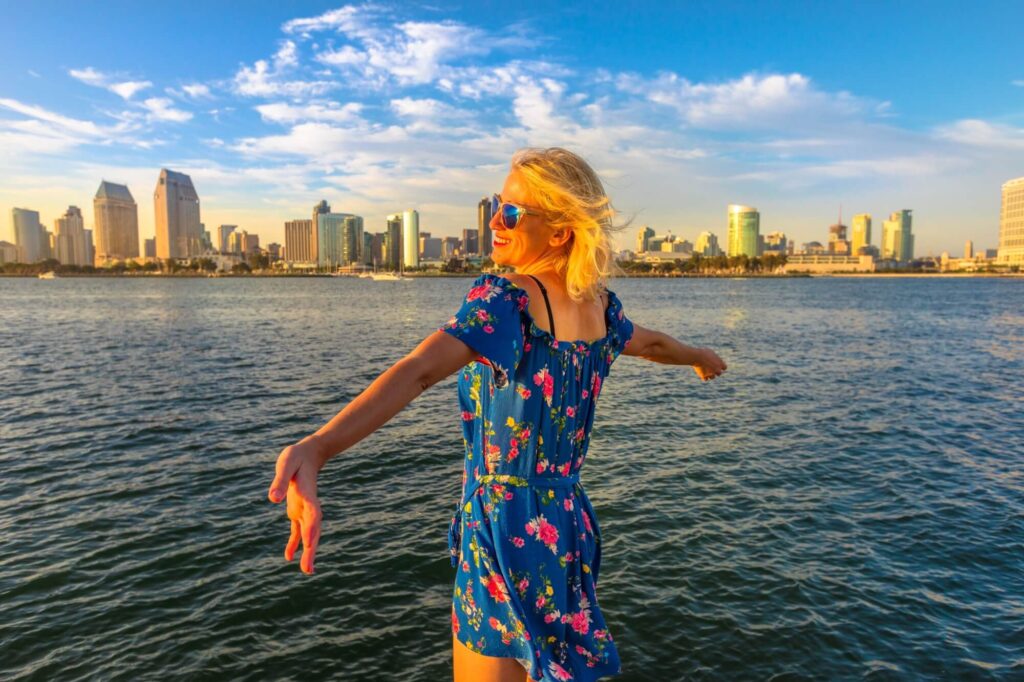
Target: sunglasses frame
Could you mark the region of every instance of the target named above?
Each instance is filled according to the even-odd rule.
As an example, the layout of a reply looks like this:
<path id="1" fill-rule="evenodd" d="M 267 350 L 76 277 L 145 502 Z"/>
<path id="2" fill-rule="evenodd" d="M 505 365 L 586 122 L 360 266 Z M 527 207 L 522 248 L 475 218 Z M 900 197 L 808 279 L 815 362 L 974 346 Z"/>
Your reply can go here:
<path id="1" fill-rule="evenodd" d="M 538 215 L 536 210 L 529 210 L 525 207 L 509 202 L 504 201 L 499 194 L 496 193 L 491 196 L 491 210 L 492 216 L 496 214 L 500 213 L 501 221 L 504 228 L 510 230 L 514 230 L 519 224 L 525 215 Z M 515 209 L 514 218 L 514 223 L 509 225 L 506 211 L 504 209 L 505 205 Z"/>

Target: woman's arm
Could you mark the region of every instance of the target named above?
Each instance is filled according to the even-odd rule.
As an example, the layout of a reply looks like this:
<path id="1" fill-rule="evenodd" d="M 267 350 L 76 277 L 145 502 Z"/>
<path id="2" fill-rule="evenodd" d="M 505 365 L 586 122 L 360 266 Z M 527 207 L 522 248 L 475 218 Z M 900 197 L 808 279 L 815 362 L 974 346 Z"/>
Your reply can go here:
<path id="1" fill-rule="evenodd" d="M 709 348 L 692 347 L 682 343 L 662 332 L 648 329 L 634 323 L 632 337 L 622 352 L 625 355 L 635 356 L 658 363 L 680 365 L 691 365 L 700 378 L 705 381 L 715 378 L 727 369 L 726 364 Z"/>
<path id="2" fill-rule="evenodd" d="M 352 446 L 384 424 L 426 389 L 458 370 L 478 356 L 468 345 L 444 332 L 435 331 L 406 356 L 380 375 L 362 392 L 325 425 L 296 444 L 285 447 L 278 457 L 275 467 L 275 476 L 268 492 L 269 499 L 276 504 L 287 498 L 287 513 L 292 529 L 283 555 L 288 562 L 292 560 L 301 540 L 304 548 L 300 566 L 304 573 L 313 574 L 315 556 L 320 534 L 322 515 L 317 489 L 317 477 L 320 470 L 330 458 Z"/>

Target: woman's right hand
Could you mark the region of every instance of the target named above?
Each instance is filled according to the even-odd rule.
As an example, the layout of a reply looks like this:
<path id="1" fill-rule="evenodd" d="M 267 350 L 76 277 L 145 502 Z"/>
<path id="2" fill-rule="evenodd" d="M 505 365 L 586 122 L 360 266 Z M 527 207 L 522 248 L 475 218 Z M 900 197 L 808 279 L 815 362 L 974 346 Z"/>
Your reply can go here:
<path id="1" fill-rule="evenodd" d="M 693 364 L 694 370 L 701 380 L 706 382 L 715 378 L 723 373 L 727 368 L 726 364 L 714 351 L 709 348 L 701 348 L 699 360 Z"/>
<path id="2" fill-rule="evenodd" d="M 320 535 L 322 514 L 320 502 L 317 496 L 317 477 L 323 461 L 318 450 L 316 437 L 312 436 L 283 449 L 276 462 L 276 474 L 268 492 L 269 499 L 276 504 L 287 498 L 287 514 L 291 524 L 291 530 L 284 554 L 286 560 L 291 562 L 301 538 L 303 544 L 303 551 L 300 562 L 300 568 L 306 574 L 314 573 L 314 558 Z"/>

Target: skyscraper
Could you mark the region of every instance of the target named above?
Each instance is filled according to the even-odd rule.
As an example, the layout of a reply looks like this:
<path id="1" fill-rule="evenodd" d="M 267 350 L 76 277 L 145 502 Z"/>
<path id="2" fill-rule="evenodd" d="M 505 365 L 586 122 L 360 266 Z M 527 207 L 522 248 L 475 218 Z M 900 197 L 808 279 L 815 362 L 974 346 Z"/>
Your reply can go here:
<path id="1" fill-rule="evenodd" d="M 39 221 L 39 212 L 30 209 L 12 208 L 12 219 L 19 262 L 28 263 L 34 263 L 48 256 L 49 244 L 44 245 L 43 240 L 48 239 L 45 231 Z"/>
<path id="2" fill-rule="evenodd" d="M 872 218 L 870 214 L 855 214 L 852 219 L 851 250 L 851 255 L 859 255 L 860 248 L 871 245 L 871 238 Z"/>
<path id="3" fill-rule="evenodd" d="M 162 168 L 154 194 L 157 252 L 159 258 L 176 258 L 185 259 L 202 253 L 202 230 L 200 218 L 200 201 L 192 182 L 188 175 Z"/>
<path id="4" fill-rule="evenodd" d="M 881 252 L 882 258 L 895 260 L 902 263 L 913 260 L 912 210 L 900 210 L 892 213 L 888 221 L 883 221 Z"/>
<path id="5" fill-rule="evenodd" d="M 490 255 L 493 250 L 492 231 L 489 224 L 492 218 L 490 197 L 483 197 L 478 204 L 478 237 L 477 241 L 480 256 L 485 257 Z"/>
<path id="6" fill-rule="evenodd" d="M 312 230 L 311 253 L 311 261 L 319 262 L 319 251 L 320 247 L 319 240 L 319 216 L 331 213 L 331 206 L 324 200 L 322 200 L 314 206 L 312 216 Z"/>
<path id="7" fill-rule="evenodd" d="M 479 235 L 478 230 L 472 229 L 464 229 L 463 231 L 461 249 L 461 253 L 463 257 L 478 254 L 479 250 Z"/>
<path id="8" fill-rule="evenodd" d="M 419 267 L 419 216 L 416 210 L 410 209 L 403 212 L 402 217 L 402 225 L 403 261 L 405 267 Z"/>
<path id="9" fill-rule="evenodd" d="M 728 212 L 727 256 L 745 255 L 752 258 L 758 256 L 759 232 L 759 213 L 756 208 L 740 205 L 729 205 Z"/>
<path id="10" fill-rule="evenodd" d="M 96 263 L 103 265 L 113 261 L 118 261 L 134 258 L 140 255 L 137 205 L 127 187 L 103 180 L 94 198 L 94 218 L 96 242 Z"/>
<path id="11" fill-rule="evenodd" d="M 694 247 L 694 252 L 706 257 L 713 257 L 723 255 L 718 242 L 717 236 L 709 231 L 703 231 L 698 237 Z"/>
<path id="12" fill-rule="evenodd" d="M 965 245 L 964 254 L 963 259 L 969 260 L 974 258 L 973 240 L 966 240 Z"/>
<path id="13" fill-rule="evenodd" d="M 387 227 L 385 241 L 386 260 L 387 266 L 397 271 L 403 255 L 402 232 L 402 214 L 394 214 L 387 216 Z"/>
<path id="14" fill-rule="evenodd" d="M 638 233 L 637 238 L 636 253 L 642 253 L 648 251 L 649 239 L 655 235 L 655 231 L 648 226 L 643 226 Z"/>
<path id="15" fill-rule="evenodd" d="M 65 214 L 55 220 L 55 256 L 61 264 L 72 265 L 80 265 L 93 264 L 87 262 L 88 251 L 83 217 L 80 209 L 75 206 L 69 206 Z"/>
<path id="16" fill-rule="evenodd" d="M 1004 183 L 1002 187 L 1002 198 L 1000 216 L 999 239 L 997 255 L 997 262 L 1009 265 L 1024 265 L 1024 176 Z"/>
<path id="17" fill-rule="evenodd" d="M 318 213 L 317 219 L 318 265 L 331 268 L 357 262 L 360 255 L 363 230 L 363 218 L 349 213 Z"/>
<path id="18" fill-rule="evenodd" d="M 294 262 L 311 263 L 316 261 L 314 246 L 316 242 L 316 232 L 311 219 L 299 219 L 285 222 L 285 257 L 288 262 Z"/>
<path id="19" fill-rule="evenodd" d="M 228 244 L 228 236 L 237 229 L 238 225 L 229 225 L 223 224 L 218 227 L 218 248 L 221 253 L 229 253 Z"/>

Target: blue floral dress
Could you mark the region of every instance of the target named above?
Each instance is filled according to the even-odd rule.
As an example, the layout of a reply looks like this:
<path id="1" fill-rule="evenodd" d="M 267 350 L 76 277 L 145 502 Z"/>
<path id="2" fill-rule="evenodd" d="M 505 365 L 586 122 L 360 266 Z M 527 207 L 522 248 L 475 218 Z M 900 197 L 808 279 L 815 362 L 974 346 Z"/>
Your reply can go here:
<path id="1" fill-rule="evenodd" d="M 585 459 L 598 396 L 612 364 L 632 337 L 633 328 L 614 293 L 608 290 L 607 334 L 596 342 L 560 341 L 535 324 L 528 310 L 528 292 L 504 277 L 484 273 L 473 283 L 459 311 L 439 329 L 461 340 L 479 355 L 459 372 L 458 391 L 465 448 L 463 494 L 448 531 L 452 565 L 457 568 L 452 607 L 452 631 L 461 643 L 484 655 L 517 658 L 535 681 L 588 681 L 621 672 L 619 656 L 597 601 L 596 589 L 601 557 L 601 536 L 595 514 L 578 475 Z"/>

